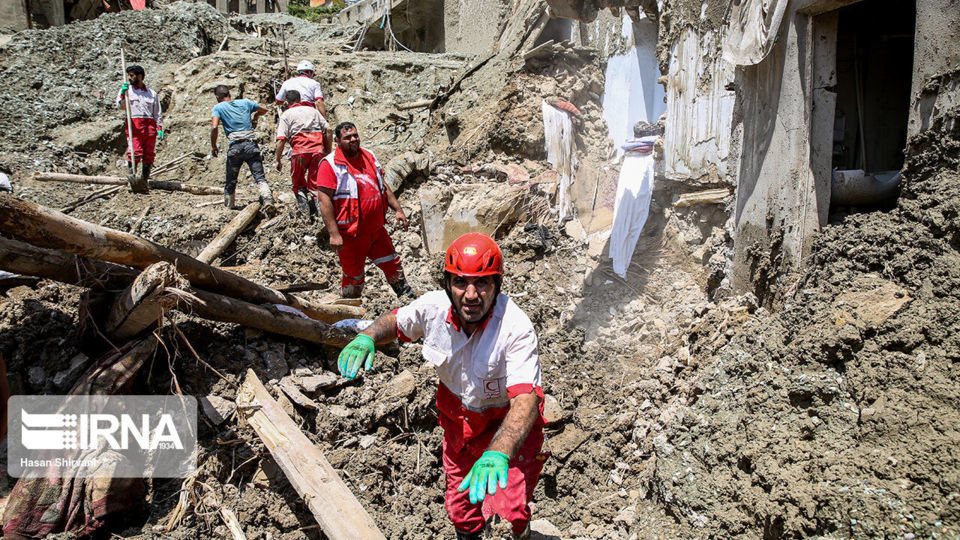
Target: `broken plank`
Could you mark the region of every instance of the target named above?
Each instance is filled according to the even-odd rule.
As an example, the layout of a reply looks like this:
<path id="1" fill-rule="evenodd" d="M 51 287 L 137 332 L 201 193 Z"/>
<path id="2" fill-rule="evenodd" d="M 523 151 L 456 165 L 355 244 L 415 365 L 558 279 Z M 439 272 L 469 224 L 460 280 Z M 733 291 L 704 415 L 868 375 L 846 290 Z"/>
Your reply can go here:
<path id="1" fill-rule="evenodd" d="M 196 258 L 200 261 L 207 264 L 211 263 L 231 244 L 232 244 L 239 234 L 248 227 L 256 217 L 262 205 L 260 202 L 255 202 L 248 205 L 233 218 L 221 231 L 200 253 Z"/>
<path id="2" fill-rule="evenodd" d="M 723 188 L 721 189 L 713 189 L 684 194 L 680 196 L 673 206 L 678 208 L 704 204 L 721 204 L 726 202 L 731 193 L 729 189 Z"/>
<path id="3" fill-rule="evenodd" d="M 231 535 L 234 540 L 247 540 L 242 528 L 234 512 L 228 508 L 221 505 L 219 508 L 219 513 Z M 241 0 L 242 3 L 247 0 Z"/>
<path id="4" fill-rule="evenodd" d="M 373 520 L 326 459 L 322 452 L 302 433 L 292 419 L 283 412 L 278 404 L 270 395 L 252 370 L 247 370 L 245 381 L 237 397 L 238 410 L 262 441 L 295 489 L 317 520 L 326 536 L 332 540 L 377 539 L 385 538 Z"/>
<path id="5" fill-rule="evenodd" d="M 172 302 L 161 299 L 167 286 L 184 287 L 187 283 L 176 271 L 171 263 L 159 262 L 146 268 L 114 301 L 107 316 L 105 327 L 107 335 L 117 340 L 129 339 L 157 323 L 163 312 L 173 306 Z"/>
<path id="6" fill-rule="evenodd" d="M 551 39 L 529 50 L 523 54 L 523 59 L 526 60 L 541 56 L 545 56 L 552 53 L 552 47 L 555 41 Z"/>

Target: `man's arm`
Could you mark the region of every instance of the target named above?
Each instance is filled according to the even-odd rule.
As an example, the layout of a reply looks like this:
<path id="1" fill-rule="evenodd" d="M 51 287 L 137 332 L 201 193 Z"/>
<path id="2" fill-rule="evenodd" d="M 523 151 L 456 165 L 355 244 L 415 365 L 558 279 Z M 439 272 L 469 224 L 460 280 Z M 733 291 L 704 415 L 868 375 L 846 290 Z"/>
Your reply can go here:
<path id="1" fill-rule="evenodd" d="M 385 344 L 394 341 L 397 337 L 397 321 L 396 316 L 392 311 L 386 313 L 378 318 L 366 329 L 360 333 L 372 338 L 377 345 Z"/>
<path id="2" fill-rule="evenodd" d="M 540 397 L 532 390 L 530 393 L 518 395 L 510 399 L 510 406 L 501 426 L 487 450 L 500 452 L 513 459 L 539 416 L 539 407 Z"/>
<path id="3" fill-rule="evenodd" d="M 219 129 L 218 131 L 220 117 L 213 116 L 212 118 L 210 135 L 211 149 L 211 155 L 215 158 L 218 154 L 218 148 L 217 146 Z"/>
<path id="4" fill-rule="evenodd" d="M 285 147 L 286 139 L 281 138 L 277 140 L 277 146 L 275 154 L 275 168 L 278 172 L 282 172 L 282 162 L 281 160 L 284 147 Z"/>
<path id="5" fill-rule="evenodd" d="M 402 208 L 390 187 L 384 184 L 387 203 L 389 207 L 395 211 L 395 216 L 399 224 L 402 224 L 404 230 L 408 230 L 408 222 Z"/>
<path id="6" fill-rule="evenodd" d="M 332 199 L 335 190 L 325 187 L 319 187 L 317 196 L 320 208 L 320 212 L 329 236 L 330 246 L 338 252 L 343 246 L 343 240 L 341 236 L 336 222 L 335 211 Z"/>
<path id="7" fill-rule="evenodd" d="M 253 128 L 255 129 L 257 125 L 259 118 L 268 112 L 268 109 L 262 105 L 258 105 L 257 109 L 254 113 L 251 122 Z"/>
<path id="8" fill-rule="evenodd" d="M 315 107 L 321 114 L 326 120 L 327 116 L 324 100 L 321 96 L 315 100 Z"/>

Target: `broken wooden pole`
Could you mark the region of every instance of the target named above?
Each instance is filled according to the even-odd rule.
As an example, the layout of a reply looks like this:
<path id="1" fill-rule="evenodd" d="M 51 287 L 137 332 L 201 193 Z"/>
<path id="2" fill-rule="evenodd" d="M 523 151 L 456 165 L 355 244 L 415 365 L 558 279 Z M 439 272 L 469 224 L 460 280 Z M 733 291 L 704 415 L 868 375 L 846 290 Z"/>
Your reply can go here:
<path id="1" fill-rule="evenodd" d="M 44 182 L 57 182 L 125 186 L 130 184 L 126 178 L 117 176 L 93 176 L 48 172 L 38 172 L 33 175 L 34 180 Z M 149 180 L 148 184 L 150 188 L 172 191 L 181 191 L 199 195 L 218 195 L 223 193 L 223 189 L 218 187 L 193 185 L 174 181 Z"/>
<path id="2" fill-rule="evenodd" d="M 210 264 L 219 256 L 254 219 L 257 215 L 262 205 L 260 202 L 255 202 L 248 205 L 233 218 L 221 231 L 200 253 L 196 258 L 203 263 Z"/>
<path id="3" fill-rule="evenodd" d="M 127 286 L 138 274 L 136 269 L 49 249 L 41 248 L 9 238 L 0 237 L 0 269 L 18 274 L 50 279 L 74 285 L 100 290 L 120 290 Z"/>
<path id="4" fill-rule="evenodd" d="M 420 108 L 426 108 L 430 106 L 433 102 L 433 98 L 428 99 L 424 99 L 416 101 L 397 104 L 395 107 L 398 110 L 406 110 Z"/>
<path id="5" fill-rule="evenodd" d="M 676 202 L 672 206 L 679 208 L 704 204 L 720 204 L 725 203 L 731 194 L 730 190 L 725 187 L 720 189 L 711 189 L 681 195 Z"/>
<path id="6" fill-rule="evenodd" d="M 271 396 L 252 370 L 247 370 L 245 381 L 237 397 L 238 411 L 257 434 L 285 474 L 290 483 L 302 498 L 320 525 L 326 536 L 332 540 L 385 539 L 373 520 L 326 459 L 322 452 L 311 442 Z"/>
<path id="7" fill-rule="evenodd" d="M 343 347 L 355 337 L 356 333 L 317 320 L 306 318 L 274 308 L 257 305 L 221 295 L 200 290 L 180 290 L 168 287 L 167 292 L 177 296 L 178 309 L 186 313 L 190 313 L 203 318 L 217 321 L 234 323 L 315 343 Z"/>
<path id="8" fill-rule="evenodd" d="M 171 263 L 161 262 L 147 267 L 114 301 L 107 316 L 105 327 L 107 335 L 116 340 L 124 340 L 137 335 L 156 324 L 165 310 L 172 308 L 176 302 L 162 296 L 167 287 L 183 288 L 188 284 L 178 273 Z"/>
<path id="9" fill-rule="evenodd" d="M 346 306 L 314 305 L 293 295 L 285 294 L 199 261 L 185 254 L 130 234 L 90 223 L 8 194 L 0 194 L 0 232 L 21 238 L 37 246 L 62 250 L 74 254 L 142 269 L 154 263 L 164 261 L 174 264 L 178 272 L 186 277 L 195 287 L 199 287 L 251 302 L 289 305 L 303 311 L 307 316 L 329 322 L 350 318 L 359 318 L 363 310 Z"/>

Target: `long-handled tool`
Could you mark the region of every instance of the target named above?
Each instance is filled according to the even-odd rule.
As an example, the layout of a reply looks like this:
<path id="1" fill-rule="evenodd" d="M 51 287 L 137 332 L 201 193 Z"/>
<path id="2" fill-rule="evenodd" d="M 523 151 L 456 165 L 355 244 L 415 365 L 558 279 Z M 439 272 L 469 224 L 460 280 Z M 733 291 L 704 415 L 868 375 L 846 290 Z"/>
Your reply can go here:
<path id="1" fill-rule="evenodd" d="M 137 175 L 137 166 L 134 151 L 130 101 L 131 93 L 129 87 L 124 97 L 124 106 L 126 117 L 127 137 L 128 149 L 130 161 L 130 170 L 127 178 L 132 190 L 137 193 L 144 193 L 148 191 L 148 187 L 147 183 L 141 176 Z M 122 72 L 122 83 L 126 82 L 125 78 L 127 74 L 126 69 L 124 51 L 121 46 L 120 52 Z"/>
<path id="2" fill-rule="evenodd" d="M 290 76 L 287 55 L 287 48 L 285 38 L 285 33 L 284 26 L 282 25 L 280 26 L 283 52 L 282 50 L 283 58 L 285 79 L 289 80 Z"/>

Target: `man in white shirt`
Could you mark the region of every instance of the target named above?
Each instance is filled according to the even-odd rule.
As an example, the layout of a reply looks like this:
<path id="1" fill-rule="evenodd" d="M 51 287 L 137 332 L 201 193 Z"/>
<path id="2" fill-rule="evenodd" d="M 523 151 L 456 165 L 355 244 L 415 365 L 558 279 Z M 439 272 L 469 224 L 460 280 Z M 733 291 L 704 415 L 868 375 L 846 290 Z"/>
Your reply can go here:
<path id="1" fill-rule="evenodd" d="M 409 305 L 382 316 L 344 348 L 339 357 L 338 368 L 347 377 L 354 378 L 362 366 L 369 371 L 373 366 L 375 344 L 423 339 L 422 357 L 435 366 L 440 382 L 436 397 L 440 424 L 444 431 L 442 458 L 446 481 L 445 507 L 460 539 L 479 539 L 486 521 L 495 513 L 512 523 L 514 538 L 529 538 L 530 502 L 547 454 L 540 451 L 543 443 L 543 396 L 536 335 L 532 323 L 514 302 L 500 292 L 503 273 L 503 257 L 494 239 L 480 233 L 467 233 L 450 244 L 445 257 L 444 290 L 427 293 Z"/>
<path id="2" fill-rule="evenodd" d="M 142 176 L 139 183 L 132 186 L 138 192 L 146 191 L 151 169 L 155 159 L 155 146 L 158 139 L 162 140 L 164 136 L 161 105 L 158 95 L 154 90 L 147 88 L 144 82 L 145 72 L 140 65 L 131 65 L 126 68 L 128 82 L 123 83 L 116 100 L 117 107 L 123 107 L 129 95 L 132 134 L 127 132 L 127 136 L 132 138 L 134 156 L 127 155 L 128 166 L 131 174 L 133 173 L 134 160 L 141 165 Z"/>
<path id="3" fill-rule="evenodd" d="M 329 124 L 315 108 L 302 104 L 300 93 L 295 90 L 287 90 L 285 97 L 288 108 L 280 117 L 277 128 L 275 159 L 275 169 L 282 173 L 282 156 L 285 145 L 289 143 L 291 150 L 291 180 L 299 211 L 304 215 L 309 215 L 312 206 L 314 213 L 318 213 L 315 199 L 310 192 L 310 184 L 315 183 L 320 164 L 326 154 L 332 150 L 332 142 L 329 132 Z"/>
<path id="4" fill-rule="evenodd" d="M 297 65 L 298 75 L 285 81 L 280 88 L 275 98 L 278 105 L 284 105 L 286 97 L 286 92 L 290 90 L 296 90 L 301 95 L 301 103 L 316 108 L 326 120 L 327 117 L 322 90 L 319 82 L 314 79 L 315 75 L 315 69 L 312 63 L 307 60 L 303 60 Z"/>

